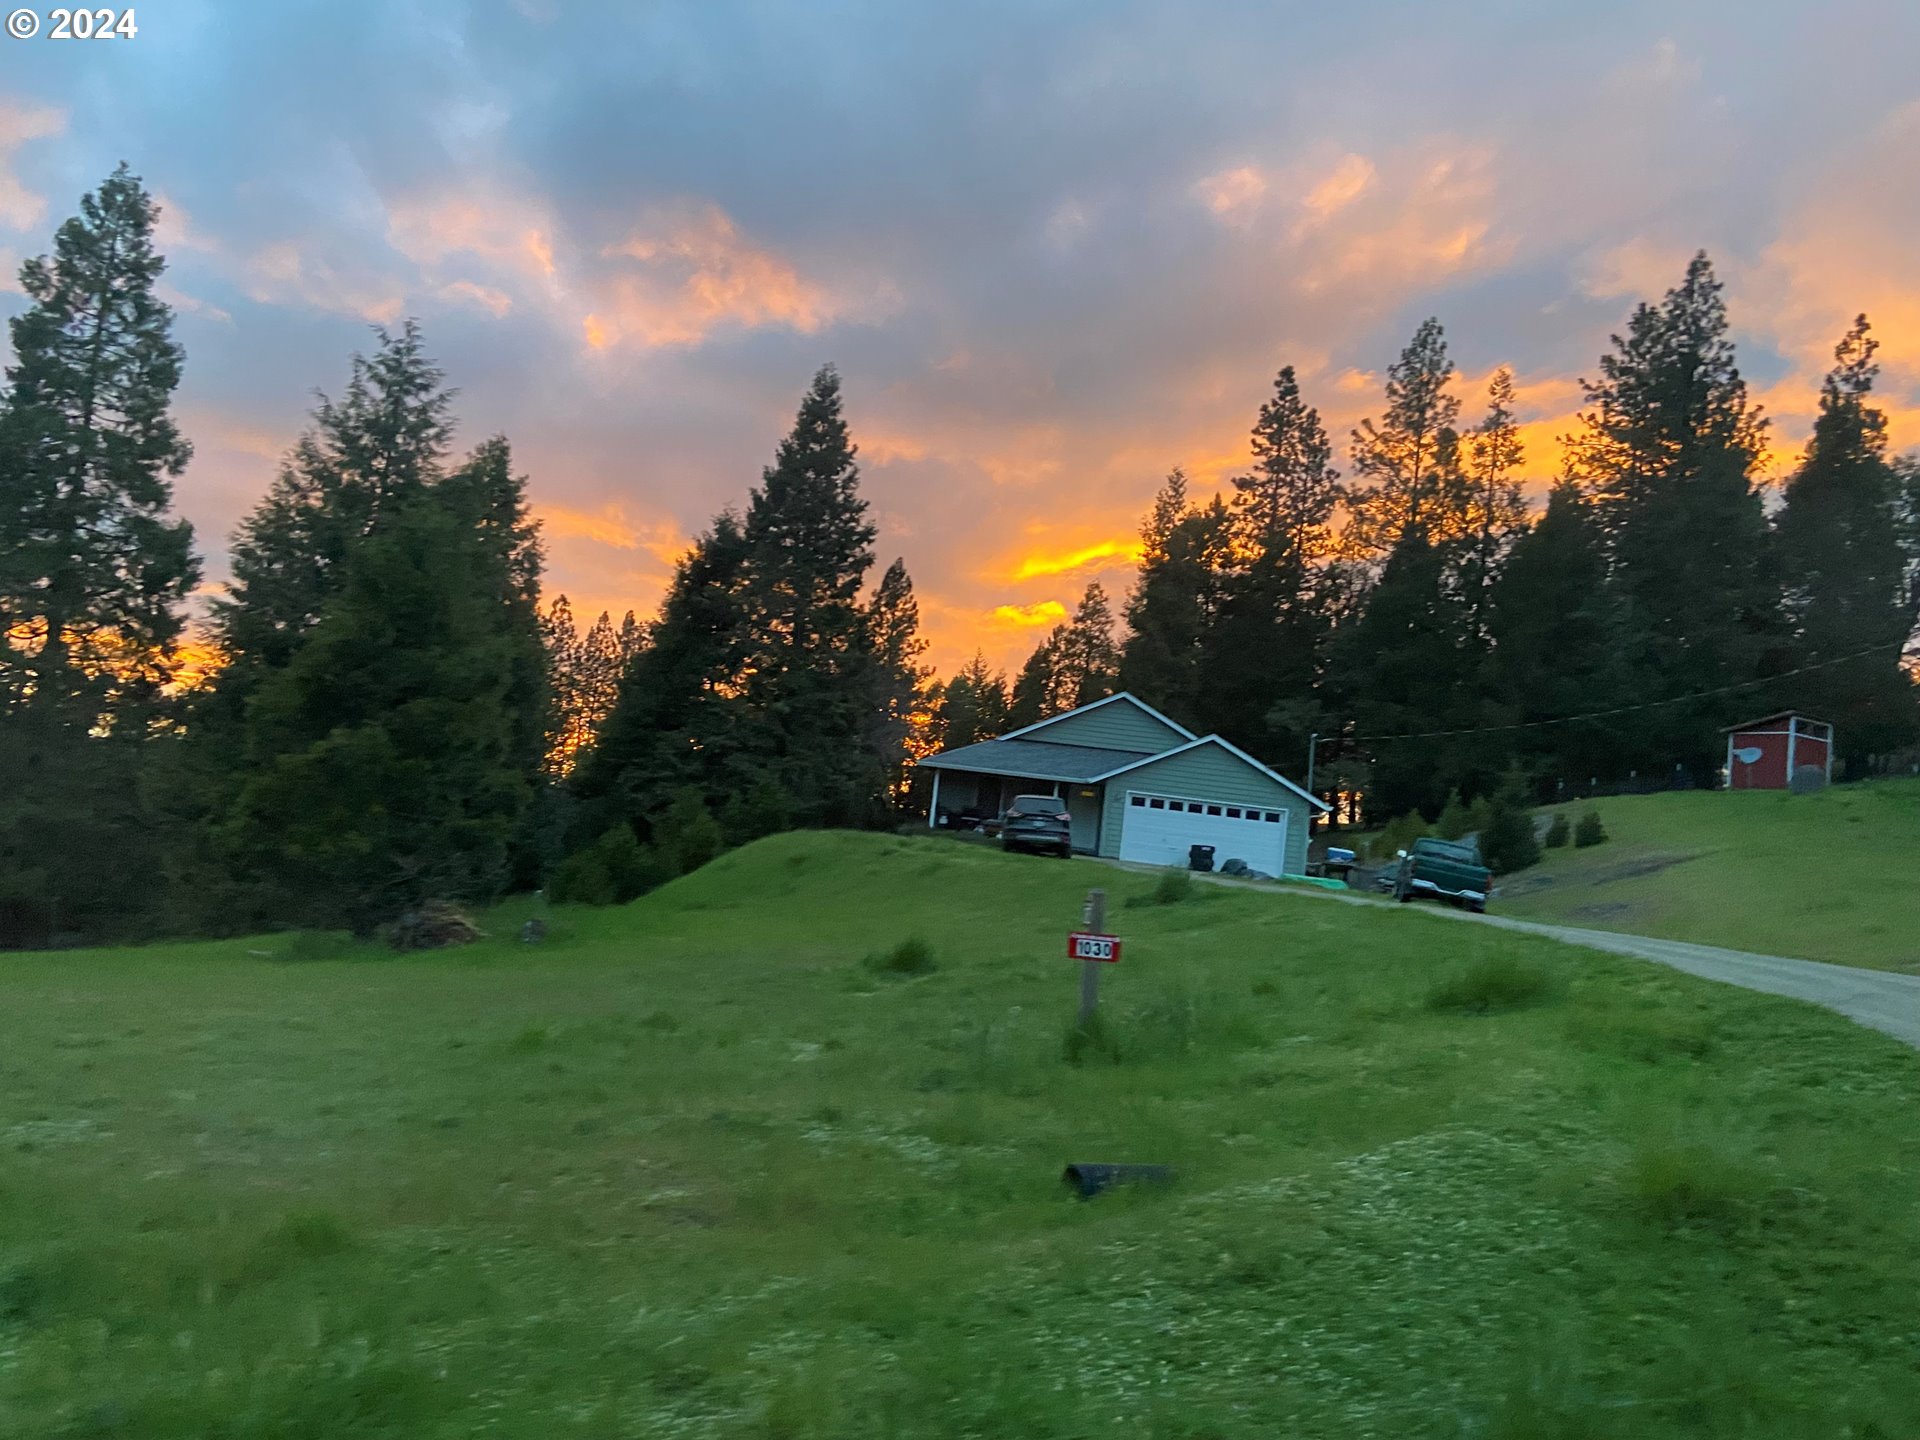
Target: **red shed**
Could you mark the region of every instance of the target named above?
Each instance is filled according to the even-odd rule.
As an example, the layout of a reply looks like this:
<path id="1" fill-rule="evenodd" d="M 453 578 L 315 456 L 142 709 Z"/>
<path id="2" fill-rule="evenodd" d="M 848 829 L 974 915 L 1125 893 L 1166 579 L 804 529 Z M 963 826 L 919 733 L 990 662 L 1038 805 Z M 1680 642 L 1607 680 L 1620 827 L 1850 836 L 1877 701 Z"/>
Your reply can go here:
<path id="1" fill-rule="evenodd" d="M 1833 726 L 1788 710 L 1728 728 L 1727 772 L 1729 789 L 1787 789 L 1794 772 L 1808 766 L 1818 767 L 1827 781 L 1832 778 Z"/>

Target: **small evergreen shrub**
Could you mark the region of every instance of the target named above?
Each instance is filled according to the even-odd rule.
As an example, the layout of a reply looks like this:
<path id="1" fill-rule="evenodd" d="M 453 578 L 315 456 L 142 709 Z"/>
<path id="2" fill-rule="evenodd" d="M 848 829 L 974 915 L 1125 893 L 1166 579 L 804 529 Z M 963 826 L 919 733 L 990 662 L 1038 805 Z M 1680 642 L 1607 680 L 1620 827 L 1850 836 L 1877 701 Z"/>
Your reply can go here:
<path id="1" fill-rule="evenodd" d="M 1576 848 L 1587 848 L 1601 844 L 1609 838 L 1596 808 L 1583 814 L 1573 832 L 1573 843 Z"/>
<path id="2" fill-rule="evenodd" d="M 1565 848 L 1569 844 L 1571 836 L 1571 827 L 1564 813 L 1555 814 L 1541 842 L 1544 848 L 1549 849 Z"/>
<path id="3" fill-rule="evenodd" d="M 1430 991 L 1426 1003 L 1429 1010 L 1480 1015 L 1516 1010 L 1544 1002 L 1553 997 L 1559 988 L 1555 977 L 1545 967 L 1500 956 L 1480 959 L 1463 971 L 1440 982 Z"/>
<path id="4" fill-rule="evenodd" d="M 1473 813 L 1463 801 L 1460 791 L 1456 788 L 1449 795 L 1443 808 L 1434 823 L 1433 833 L 1440 838 L 1448 840 L 1458 840 L 1475 829 Z"/>
<path id="5" fill-rule="evenodd" d="M 1368 849 L 1369 857 L 1375 860 L 1392 860 L 1399 850 L 1409 847 L 1413 841 L 1430 833 L 1428 823 L 1416 810 L 1390 822 L 1370 843 Z"/>
<path id="6" fill-rule="evenodd" d="M 903 940 L 886 953 L 870 955 L 865 962 L 867 968 L 882 973 L 911 976 L 925 975 L 934 971 L 937 967 L 931 948 L 925 941 L 916 937 Z"/>
<path id="7" fill-rule="evenodd" d="M 673 870 L 657 850 L 641 845 L 630 826 L 620 821 L 590 845 L 564 860 L 547 885 L 548 898 L 554 902 L 602 906 L 628 903 L 673 878 Z"/>
<path id="8" fill-rule="evenodd" d="M 660 853 L 675 875 L 689 874 L 716 858 L 726 846 L 720 826 L 708 809 L 704 796 L 698 788 L 689 786 L 678 791 L 665 813 L 654 825 L 654 839 Z"/>
<path id="9" fill-rule="evenodd" d="M 1182 869 L 1168 869 L 1159 877 L 1150 896 L 1151 903 L 1158 905 L 1169 905 L 1183 902 L 1194 897 L 1195 886 L 1190 872 Z"/>

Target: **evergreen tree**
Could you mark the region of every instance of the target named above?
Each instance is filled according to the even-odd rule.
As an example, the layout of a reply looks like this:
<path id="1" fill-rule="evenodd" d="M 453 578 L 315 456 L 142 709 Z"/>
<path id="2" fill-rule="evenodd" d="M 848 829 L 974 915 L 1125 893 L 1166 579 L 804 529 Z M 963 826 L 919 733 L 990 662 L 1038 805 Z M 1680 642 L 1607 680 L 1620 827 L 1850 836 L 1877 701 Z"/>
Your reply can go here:
<path id="1" fill-rule="evenodd" d="M 710 797 L 734 794 L 767 776 L 744 761 L 740 737 L 744 708 L 744 593 L 747 582 L 748 544 L 738 517 L 724 511 L 679 561 L 646 646 L 624 670 L 614 708 L 573 777 L 572 787 L 584 804 L 576 829 L 580 839 L 594 839 L 616 820 L 627 820 L 648 839 L 677 792 L 691 784 Z"/>
<path id="2" fill-rule="evenodd" d="M 931 735 L 938 750 L 955 749 L 997 736 L 1010 728 L 1007 686 L 1003 675 L 990 669 L 983 654 L 977 651 L 974 657 L 939 688 L 933 704 L 934 718 Z"/>
<path id="3" fill-rule="evenodd" d="M 1187 508 L 1185 476 L 1177 468 L 1167 478 L 1142 529 L 1142 561 L 1125 607 L 1127 635 L 1122 648 L 1118 684 L 1169 715 L 1192 720 L 1201 705 L 1203 642 L 1218 613 L 1222 580 L 1231 558 L 1232 515 L 1218 498 L 1204 508 Z"/>
<path id="4" fill-rule="evenodd" d="M 1609 551 L 1610 583 L 1620 602 L 1622 646 L 1636 693 L 1646 700 L 1668 700 L 1753 679 L 1777 619 L 1778 595 L 1769 588 L 1763 563 L 1765 532 L 1761 501 L 1749 477 L 1763 449 L 1765 423 L 1735 364 L 1720 286 L 1703 252 L 1659 305 L 1641 304 L 1601 365 L 1601 379 L 1585 383 L 1590 408 L 1569 444 L 1569 466 L 1588 492 Z M 1735 701 L 1710 699 L 1650 708 L 1627 737 L 1638 765 L 1664 772 L 1680 767 L 1703 782 L 1723 763 L 1718 731 Z"/>
<path id="5" fill-rule="evenodd" d="M 1351 436 L 1351 460 L 1357 485 L 1348 491 L 1350 522 L 1343 536 L 1348 548 L 1359 558 L 1374 559 L 1388 555 L 1407 536 L 1418 529 L 1430 544 L 1444 545 L 1460 538 L 1467 529 L 1465 486 L 1460 472 L 1457 422 L 1461 401 L 1449 390 L 1456 372 L 1437 318 L 1424 321 L 1388 372 L 1382 421 L 1364 420 Z"/>
<path id="6" fill-rule="evenodd" d="M 1117 684 L 1120 654 L 1114 633 L 1115 621 L 1104 588 L 1097 580 L 1088 585 L 1069 624 L 1059 631 L 1052 664 L 1052 691 L 1049 701 L 1049 713 L 1061 713 L 1113 695 Z"/>
<path id="7" fill-rule="evenodd" d="M 1781 699 L 1833 723 L 1844 770 L 1857 773 L 1871 754 L 1912 742 L 1916 727 L 1914 683 L 1901 669 L 1903 643 L 1912 634 L 1916 618 L 1907 584 L 1899 531 L 1899 493 L 1896 473 L 1886 458 L 1885 414 L 1868 402 L 1877 372 L 1874 342 L 1863 314 L 1835 349 L 1836 364 L 1823 383 L 1819 413 L 1801 465 L 1789 480 L 1774 529 L 1798 665 L 1818 665 L 1879 647 L 1878 652 L 1783 682 Z"/>
<path id="8" fill-rule="evenodd" d="M 1464 446 L 1467 533 L 1464 538 L 1466 552 L 1462 560 L 1463 586 L 1478 631 L 1484 623 L 1486 605 L 1506 547 L 1527 522 L 1527 507 L 1518 471 L 1525 457 L 1514 415 L 1513 372 L 1502 365 L 1489 382 L 1487 415 L 1467 437 Z"/>
<path id="9" fill-rule="evenodd" d="M 124 163 L 58 228 L 52 255 L 28 260 L 19 273 L 28 308 L 9 322 L 14 356 L 0 400 L 0 714 L 28 705 L 57 711 L 82 734 L 104 721 L 137 727 L 175 665 L 185 602 L 199 575 L 187 522 L 168 517 L 173 485 L 191 453 L 168 411 L 184 357 L 170 336 L 171 312 L 154 294 L 165 263 L 151 243 L 158 210 Z"/>
<path id="10" fill-rule="evenodd" d="M 1632 757 L 1620 746 L 1616 719 L 1543 726 L 1539 724 L 1624 705 L 1624 674 L 1617 654 L 1615 606 L 1607 584 L 1603 539 L 1577 484 L 1564 479 L 1552 490 L 1543 517 L 1514 541 L 1493 587 L 1486 617 L 1492 643 L 1490 682 L 1493 703 L 1489 723 L 1532 727 L 1500 735 L 1499 741 L 1538 772 L 1578 789 L 1593 780 L 1623 777 Z"/>
<path id="11" fill-rule="evenodd" d="M 743 530 L 747 559 L 742 590 L 745 689 L 754 723 L 749 741 L 756 763 L 794 799 L 796 820 L 807 825 L 864 823 L 875 815 L 886 780 L 886 764 L 872 746 L 873 638 L 860 597 L 876 534 L 859 493 L 856 452 L 843 417 L 839 376 L 830 365 L 817 373 L 794 424 L 750 500 Z"/>
<path id="12" fill-rule="evenodd" d="M 1272 396 L 1262 407 L 1252 434 L 1253 472 L 1235 479 L 1235 534 L 1214 617 L 1203 638 L 1197 713 L 1200 724 L 1264 756 L 1305 757 L 1308 735 L 1319 717 L 1314 695 L 1329 625 L 1328 609 L 1320 593 L 1333 543 L 1328 525 L 1341 494 L 1328 440 L 1316 410 L 1302 402 L 1291 366 L 1279 371 Z"/>
<path id="13" fill-rule="evenodd" d="M 426 358 L 417 324 L 409 320 L 398 335 L 379 329 L 374 356 L 354 355 L 348 387 L 339 402 L 321 395 L 309 429 L 296 444 L 265 497 L 238 527 L 231 549 L 232 578 L 226 596 L 214 604 L 218 640 L 229 661 L 215 693 L 221 708 L 233 717 L 267 674 L 288 664 L 333 598 L 341 591 L 354 550 L 376 531 L 389 513 L 417 496 L 443 476 L 451 429 L 451 392 L 444 388 L 442 372 Z"/>
<path id="14" fill-rule="evenodd" d="M 1477 718 L 1463 703 L 1457 680 L 1458 657 L 1465 640 L 1467 617 L 1456 593 L 1446 583 L 1447 555 L 1415 528 L 1394 548 L 1358 619 L 1336 641 L 1337 694 L 1362 737 L 1394 737 L 1467 727 Z M 1369 815 L 1399 815 L 1416 808 L 1433 815 L 1459 777 L 1461 742 L 1446 738 L 1379 738 L 1363 745 L 1374 757 L 1372 780 L 1366 791 Z"/>
<path id="15" fill-rule="evenodd" d="M 884 574 L 868 608 L 875 689 L 872 705 L 869 744 L 886 764 L 888 793 L 898 795 L 904 786 L 909 760 L 925 753 L 927 690 L 930 672 L 921 662 L 928 643 L 919 636 L 919 609 L 903 560 L 896 559 Z"/>
<path id="16" fill-rule="evenodd" d="M 1058 676 L 1060 651 L 1066 630 L 1066 626 L 1055 626 L 1029 656 L 1018 673 L 1011 688 L 1008 716 L 1009 728 L 1018 729 L 1035 724 L 1067 708 L 1057 702 L 1061 686 Z"/>
<path id="17" fill-rule="evenodd" d="M 414 494 L 389 509 L 380 528 L 349 552 L 337 588 L 286 665 L 264 676 L 247 708 L 240 787 L 224 830 L 239 862 L 281 890 L 283 915 L 314 925 L 346 924 L 360 934 L 426 899 L 485 901 L 507 878 L 508 852 L 532 796 L 513 695 L 522 636 L 504 599 L 513 585 L 504 558 L 486 535 L 471 491 L 451 488 Z"/>
<path id="18" fill-rule="evenodd" d="M 540 615 L 540 632 L 549 680 L 546 737 L 546 771 L 551 778 L 563 778 L 570 773 L 583 746 L 579 718 L 582 706 L 576 661 L 580 638 L 568 596 L 560 593 Z"/>

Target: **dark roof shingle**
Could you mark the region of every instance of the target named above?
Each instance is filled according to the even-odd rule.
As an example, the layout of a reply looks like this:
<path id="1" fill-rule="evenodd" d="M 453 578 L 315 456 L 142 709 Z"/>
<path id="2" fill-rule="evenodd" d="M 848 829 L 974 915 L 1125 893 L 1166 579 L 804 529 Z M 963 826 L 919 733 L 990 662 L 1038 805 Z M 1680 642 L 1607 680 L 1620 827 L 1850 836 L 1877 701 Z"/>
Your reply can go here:
<path id="1" fill-rule="evenodd" d="M 1021 739 L 992 739 L 922 758 L 917 764 L 936 769 L 953 769 L 1020 777 L 1067 781 L 1087 781 L 1150 757 L 1155 753 L 1063 744 Z"/>

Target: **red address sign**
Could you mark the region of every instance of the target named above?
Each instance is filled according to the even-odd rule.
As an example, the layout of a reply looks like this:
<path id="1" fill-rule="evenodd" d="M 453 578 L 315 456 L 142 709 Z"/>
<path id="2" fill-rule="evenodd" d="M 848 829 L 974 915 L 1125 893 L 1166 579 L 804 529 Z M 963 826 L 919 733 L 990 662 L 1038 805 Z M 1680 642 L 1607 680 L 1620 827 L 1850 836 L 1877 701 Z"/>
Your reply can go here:
<path id="1" fill-rule="evenodd" d="M 1118 962 L 1121 957 L 1121 940 L 1116 936 L 1086 932 L 1071 932 L 1068 938 L 1067 958 L 1087 961 Z"/>

